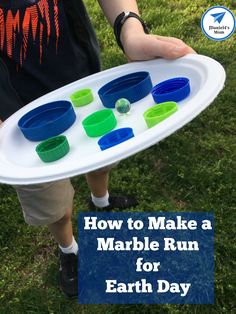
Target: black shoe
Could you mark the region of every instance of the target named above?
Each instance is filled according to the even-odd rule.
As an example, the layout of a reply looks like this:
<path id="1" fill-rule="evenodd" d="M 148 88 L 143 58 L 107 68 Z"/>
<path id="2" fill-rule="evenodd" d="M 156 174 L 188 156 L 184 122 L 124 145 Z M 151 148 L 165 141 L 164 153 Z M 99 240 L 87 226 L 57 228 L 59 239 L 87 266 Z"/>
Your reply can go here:
<path id="1" fill-rule="evenodd" d="M 60 251 L 60 266 L 59 270 L 60 276 L 60 287 L 63 292 L 69 297 L 76 297 L 78 294 L 78 256 L 74 254 L 64 254 L 64 253 Z"/>
<path id="2" fill-rule="evenodd" d="M 134 197 L 128 196 L 109 196 L 109 205 L 105 207 L 100 208 L 95 206 L 91 199 L 90 198 L 89 205 L 89 209 L 92 210 L 96 210 L 109 211 L 114 209 L 118 209 L 122 210 L 137 206 L 138 202 L 137 201 Z"/>

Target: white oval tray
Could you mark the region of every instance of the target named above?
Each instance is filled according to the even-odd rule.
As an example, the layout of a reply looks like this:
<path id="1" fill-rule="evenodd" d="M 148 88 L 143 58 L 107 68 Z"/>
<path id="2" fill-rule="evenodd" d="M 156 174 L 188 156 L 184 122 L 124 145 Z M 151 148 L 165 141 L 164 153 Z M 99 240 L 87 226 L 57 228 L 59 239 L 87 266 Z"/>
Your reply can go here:
<path id="1" fill-rule="evenodd" d="M 223 88 L 225 79 L 225 71 L 219 63 L 208 57 L 200 55 L 188 55 L 176 60 L 169 60 L 159 59 L 150 61 L 130 63 L 101 72 L 72 83 L 48 94 L 32 102 L 18 111 L 3 123 L 0 128 L 0 182 L 10 184 L 30 184 L 47 182 L 83 174 L 123 159 L 145 149 L 167 137 L 188 123 L 209 105 Z M 190 78 L 191 92 L 189 97 L 178 103 L 179 111 L 151 129 L 148 129 L 143 118 L 143 112 L 154 104 L 151 94 L 134 104 L 129 115 L 122 116 L 115 112 L 116 117 L 118 121 L 117 128 L 126 127 L 132 127 L 136 137 L 102 152 L 97 144 L 98 138 L 91 138 L 87 137 L 81 123 L 86 116 L 95 111 L 104 108 L 97 94 L 98 89 L 106 83 L 116 78 L 137 71 L 146 71 L 150 73 L 153 85 L 173 77 L 184 76 Z M 45 103 L 57 100 L 69 100 L 70 94 L 81 88 L 92 88 L 95 98 L 94 102 L 85 107 L 75 108 L 77 119 L 73 126 L 63 134 L 67 136 L 71 148 L 69 154 L 60 160 L 50 163 L 43 163 L 35 152 L 35 148 L 38 142 L 31 142 L 26 139 L 18 128 L 17 124 L 20 117 L 30 110 Z"/>

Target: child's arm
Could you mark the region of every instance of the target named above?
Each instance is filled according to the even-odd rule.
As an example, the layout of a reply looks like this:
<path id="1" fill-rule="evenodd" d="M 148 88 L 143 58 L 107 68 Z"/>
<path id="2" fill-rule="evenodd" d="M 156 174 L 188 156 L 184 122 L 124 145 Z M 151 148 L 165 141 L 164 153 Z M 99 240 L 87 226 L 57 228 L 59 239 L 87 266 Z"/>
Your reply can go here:
<path id="1" fill-rule="evenodd" d="M 170 37 L 166 37 L 154 35 L 149 35 L 145 33 L 141 24 L 139 20 L 130 16 L 125 22 L 122 28 L 120 38 L 126 55 L 130 61 L 141 60 L 146 60 L 155 58 L 162 57 L 170 59 L 174 59 L 182 56 L 189 53 L 195 53 L 195 51 L 181 40 L 176 38 Z M 121 12 L 126 11 L 130 11 L 139 14 L 137 4 L 135 0 L 99 0 L 100 5 L 112 27 L 116 18 Z"/>

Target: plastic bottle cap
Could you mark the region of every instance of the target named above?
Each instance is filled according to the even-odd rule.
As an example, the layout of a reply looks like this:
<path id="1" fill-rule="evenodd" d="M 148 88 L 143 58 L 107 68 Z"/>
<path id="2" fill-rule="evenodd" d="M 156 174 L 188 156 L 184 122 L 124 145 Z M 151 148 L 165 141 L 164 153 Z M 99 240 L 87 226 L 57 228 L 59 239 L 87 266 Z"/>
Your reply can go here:
<path id="1" fill-rule="evenodd" d="M 70 149 L 68 141 L 66 137 L 67 136 L 62 135 L 50 138 L 44 141 L 37 145 L 36 150 L 36 151 L 40 158 L 43 162 L 50 162 L 55 161 L 61 158 L 66 155 L 69 151 Z"/>
<path id="2" fill-rule="evenodd" d="M 117 121 L 114 114 L 112 110 L 108 109 L 104 109 L 95 112 L 85 118 L 82 122 L 82 124 L 85 130 L 86 134 L 90 137 L 98 137 L 103 135 L 109 132 L 116 127 L 117 123 Z"/>
<path id="3" fill-rule="evenodd" d="M 35 141 L 41 141 L 46 139 L 60 134 L 67 130 L 75 121 L 76 117 L 72 104 L 68 101 L 61 100 L 45 104 L 36 108 L 35 108 L 27 113 L 18 121 L 18 125 L 23 134 L 28 140 Z"/>
<path id="4" fill-rule="evenodd" d="M 173 78 L 162 82 L 158 84 L 152 88 L 151 93 L 155 102 L 157 103 L 161 103 L 169 101 L 173 101 L 177 102 L 182 100 L 186 98 L 190 93 L 190 86 L 189 79 L 184 77 L 176 77 L 178 78 Z"/>
<path id="5" fill-rule="evenodd" d="M 134 135 L 132 128 L 119 128 L 121 129 L 117 129 L 105 135 L 100 139 L 99 138 L 98 145 L 99 145 L 101 150 L 105 150 L 109 148 L 119 144 L 135 136 Z"/>
<path id="6" fill-rule="evenodd" d="M 163 102 L 165 103 L 158 104 L 152 107 L 145 111 L 143 115 L 148 128 L 150 128 L 154 126 L 167 118 L 178 110 L 178 107 L 176 102 Z"/>
<path id="7" fill-rule="evenodd" d="M 148 95 L 151 91 L 153 85 L 152 84 L 150 76 L 148 72 L 136 72 L 123 76 L 111 81 L 103 86 L 103 87 L 99 89 L 98 94 L 104 106 L 108 108 L 115 108 L 115 104 L 118 99 L 123 98 L 127 99 L 131 103 L 138 101 Z"/>
<path id="8" fill-rule="evenodd" d="M 91 89 L 81 89 L 70 95 L 70 98 L 72 102 L 75 107 L 79 107 L 84 106 L 91 103 L 94 99 L 93 94 Z"/>

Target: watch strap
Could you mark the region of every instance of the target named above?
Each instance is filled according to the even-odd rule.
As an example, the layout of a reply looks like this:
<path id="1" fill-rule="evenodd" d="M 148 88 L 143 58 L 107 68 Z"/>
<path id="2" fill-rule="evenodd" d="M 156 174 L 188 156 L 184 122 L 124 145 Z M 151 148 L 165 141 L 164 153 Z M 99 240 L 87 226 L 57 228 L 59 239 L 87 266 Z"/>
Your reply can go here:
<path id="1" fill-rule="evenodd" d="M 113 27 L 115 36 L 117 43 L 122 50 L 124 51 L 124 48 L 121 42 L 120 36 L 121 34 L 122 27 L 128 18 L 132 17 L 138 19 L 142 25 L 145 33 L 148 34 L 149 32 L 147 25 L 145 23 L 141 17 L 137 14 L 133 12 L 129 12 L 123 12 L 119 14 L 115 20 L 114 25 Z"/>

